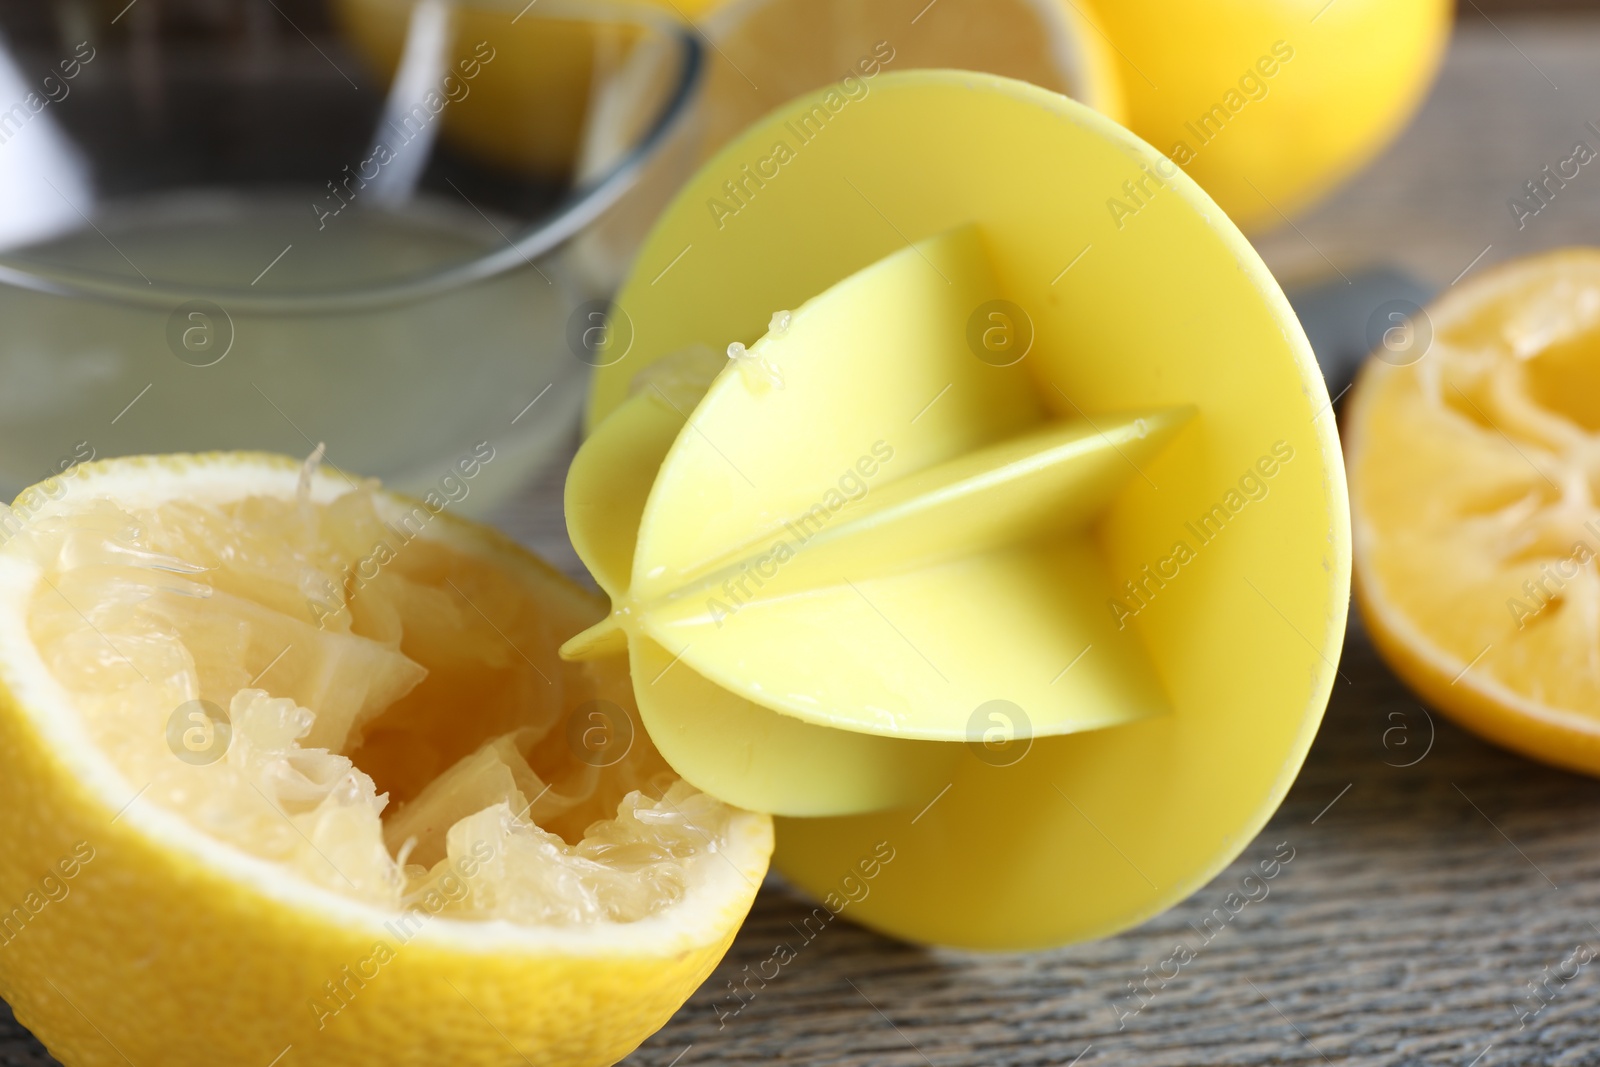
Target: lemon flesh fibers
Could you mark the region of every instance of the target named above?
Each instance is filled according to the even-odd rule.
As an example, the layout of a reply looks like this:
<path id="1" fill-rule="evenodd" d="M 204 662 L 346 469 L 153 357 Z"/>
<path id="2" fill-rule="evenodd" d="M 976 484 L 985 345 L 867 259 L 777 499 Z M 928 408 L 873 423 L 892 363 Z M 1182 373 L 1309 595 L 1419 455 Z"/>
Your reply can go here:
<path id="1" fill-rule="evenodd" d="M 541 1064 L 611 1064 L 661 1024 L 720 958 L 764 873 L 767 823 L 682 783 L 640 730 L 625 673 L 559 661 L 556 645 L 599 615 L 590 597 L 505 542 L 445 514 L 448 500 L 405 501 L 340 475 L 265 456 L 213 456 L 114 461 L 78 468 L 19 497 L 0 556 L 0 741 L 3 745 L 0 899 L 13 900 L 80 841 L 93 856 L 74 880 L 72 898 L 5 932 L 0 989 L 22 1019 L 67 1064 L 111 1062 L 114 1046 L 141 1063 L 268 1062 L 290 1044 L 299 1063 L 423 1063 L 440 1046 L 462 1063 L 507 1063 L 523 1048 Z"/>
<path id="2" fill-rule="evenodd" d="M 819 899 L 883 840 L 897 851 L 852 916 L 908 940 L 985 948 L 1027 948 L 1106 935 L 1159 912 L 1203 885 L 1248 843 L 1281 800 L 1309 748 L 1335 676 L 1349 590 L 1349 519 L 1338 440 L 1321 376 L 1288 302 L 1241 234 L 1173 163 L 1104 117 L 1062 96 L 1007 79 L 944 70 L 879 75 L 867 106 L 843 108 L 821 136 L 796 145 L 791 125 L 824 101 L 817 93 L 781 107 L 708 162 L 658 223 L 618 299 L 612 347 L 596 377 L 590 409 L 596 497 L 574 495 L 568 521 L 602 583 L 636 613 L 567 651 L 596 657 L 623 639 L 654 641 L 649 676 L 633 665 L 645 715 L 661 688 L 736 695 L 747 707 L 695 702 L 675 718 L 728 716 L 727 744 L 785 726 L 837 735 L 813 748 L 784 749 L 791 766 L 827 743 L 854 754 L 834 772 L 792 782 L 836 815 L 780 818 L 777 868 Z M 834 517 L 840 555 L 820 540 L 796 552 L 775 578 L 784 594 L 742 606 L 720 629 L 661 591 L 716 572 L 817 487 L 817 470 L 842 471 L 881 438 L 906 462 L 906 482 L 884 481 Z M 1054 456 L 1080 421 L 1118 480 L 1037 482 L 1033 503 L 1054 483 L 1053 528 L 977 495 L 931 524 L 913 519 L 916 479 L 942 493 L 971 484 L 958 469 L 1013 470 L 1005 455 Z M 1162 697 L 1157 710 L 1059 728 L 1090 705 L 1051 694 L 1095 675 L 1140 681 Z M 897 781 L 892 805 L 867 811 L 877 785 L 855 779 L 869 744 L 941 746 L 949 762 Z M 1085 628 L 1076 642 L 1060 623 L 1077 597 L 1104 612 L 1105 633 L 1128 638 L 1149 667 L 1127 671 L 1091 661 L 1117 649 Z M 787 139 L 796 157 L 761 188 L 730 205 L 726 183 Z M 710 788 L 706 748 L 660 733 L 665 756 Z M 1105 205 L 1125 183 L 1143 183 L 1154 195 L 1120 227 Z M 995 300 L 1031 345 L 985 344 Z M 831 705 L 806 715 L 789 684 L 830 684 Z M 733 346 L 737 358 L 706 388 L 694 365 Z M 996 700 L 1009 706 L 1014 745 L 991 746 Z M 1023 635 L 1001 603 L 1049 607 Z M 895 692 L 915 694 L 899 720 L 869 712 Z M 843 532 L 880 522 L 884 535 L 843 552 Z M 923 599 L 873 596 L 901 581 L 927 582 Z M 617 499 L 609 528 L 575 505 Z M 739 786 L 764 789 L 768 764 L 756 760 Z M 1065 533 L 1080 536 L 1085 556 L 1058 555 Z M 791 649 L 837 651 L 778 663 Z M 829 644 L 842 633 L 861 638 L 850 652 Z M 812 600 L 839 606 L 825 618 L 812 613 Z M 1111 591 L 1086 596 L 1090 575 Z"/>

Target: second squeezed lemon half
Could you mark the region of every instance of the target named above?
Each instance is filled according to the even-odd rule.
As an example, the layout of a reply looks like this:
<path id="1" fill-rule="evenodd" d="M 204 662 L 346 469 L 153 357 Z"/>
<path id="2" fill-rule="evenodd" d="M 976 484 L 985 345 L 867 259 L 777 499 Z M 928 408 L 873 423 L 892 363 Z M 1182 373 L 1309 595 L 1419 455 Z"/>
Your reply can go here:
<path id="1" fill-rule="evenodd" d="M 1567 768 L 1600 775 L 1600 515 L 1595 489 L 1600 427 L 1600 249 L 1570 247 L 1510 263 L 1461 283 L 1413 323 L 1412 343 L 1397 352 L 1382 348 L 1363 371 L 1351 395 L 1347 415 L 1359 601 L 1376 643 L 1397 672 L 1431 703 L 1473 730 L 1513 750 Z"/>

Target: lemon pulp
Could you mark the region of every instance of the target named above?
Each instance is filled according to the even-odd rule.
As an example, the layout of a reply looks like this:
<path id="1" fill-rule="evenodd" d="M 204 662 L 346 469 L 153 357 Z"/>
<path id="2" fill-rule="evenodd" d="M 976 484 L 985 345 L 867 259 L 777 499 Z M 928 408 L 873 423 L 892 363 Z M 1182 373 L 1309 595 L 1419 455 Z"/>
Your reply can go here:
<path id="1" fill-rule="evenodd" d="M 684 898 L 696 860 L 716 851 L 734 810 L 680 782 L 639 730 L 626 680 L 558 660 L 556 624 L 528 592 L 487 560 L 415 535 L 429 508 L 382 516 L 372 486 L 361 486 L 328 502 L 254 495 L 226 503 L 67 501 L 14 540 L 45 572 L 29 607 L 29 628 L 44 664 L 78 709 L 94 742 L 145 799 L 175 812 L 212 837 L 335 892 L 380 906 L 402 909 L 428 897 L 431 911 L 466 918 L 562 925 L 641 920 Z"/>

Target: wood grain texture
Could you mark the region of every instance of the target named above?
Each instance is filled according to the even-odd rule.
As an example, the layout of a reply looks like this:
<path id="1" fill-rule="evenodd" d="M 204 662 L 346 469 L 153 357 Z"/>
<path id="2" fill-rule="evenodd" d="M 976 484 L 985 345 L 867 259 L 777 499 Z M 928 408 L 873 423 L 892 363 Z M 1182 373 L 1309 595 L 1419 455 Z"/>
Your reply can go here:
<path id="1" fill-rule="evenodd" d="M 716 1004 L 728 980 L 798 935 L 792 925 L 810 908 L 775 882 L 767 885 L 727 961 L 673 1021 L 626 1062 L 632 1067 L 773 1063 L 841 1067 L 1085 1067 L 1213 1064 L 1558 1065 L 1600 1063 L 1600 962 L 1584 968 L 1523 1026 L 1528 988 L 1582 945 L 1600 950 L 1600 782 L 1545 768 L 1486 745 L 1422 709 L 1382 666 L 1359 631 L 1352 634 L 1325 725 L 1287 802 L 1237 864 L 1188 901 L 1134 931 L 1101 942 L 1033 955 L 978 956 L 910 948 L 841 922 L 824 930 L 737 1016 L 719 1022 Z M 1600 117 L 1600 20 L 1514 18 L 1494 12 L 1495 27 L 1467 14 L 1438 88 L 1409 134 L 1352 187 L 1296 224 L 1259 240 L 1265 257 L 1285 277 L 1395 260 L 1443 287 L 1487 247 L 1477 267 L 1542 247 L 1600 238 L 1600 171 L 1585 172 L 1520 233 L 1504 201 Z M 1113 1004 L 1172 954 L 1174 943 L 1201 944 L 1195 929 L 1281 841 L 1295 852 L 1266 897 L 1245 907 L 1135 1015 L 1120 1017 Z M 555 464 L 540 483 L 498 517 L 503 526 L 569 571 L 578 571 L 558 510 L 564 462 Z M 54 1062 L 0 1008 L 0 1065 L 33 1067 Z"/>
<path id="2" fill-rule="evenodd" d="M 777 941 L 793 941 L 802 906 L 780 888 L 765 892 L 727 962 L 671 1024 L 629 1061 L 638 1067 L 663 1067 L 692 1045 L 679 1064 L 984 1065 L 1015 1067 L 1079 1064 L 1467 1064 L 1488 1049 L 1478 1064 L 1574 1064 L 1600 1061 L 1600 1000 L 1586 968 L 1521 1030 L 1517 1005 L 1527 987 L 1585 943 L 1600 952 L 1600 858 L 1592 847 L 1600 811 L 1600 782 L 1548 770 L 1485 745 L 1418 707 L 1356 634 L 1350 641 L 1338 690 L 1309 762 L 1279 814 L 1231 868 L 1194 897 L 1135 931 L 1094 944 L 1039 954 L 988 957 L 913 949 L 842 924 L 819 935 L 781 976 L 721 1029 L 715 1006 L 728 978 L 769 955 Z M 1204 940 L 1204 922 L 1254 867 L 1286 841 L 1295 852 L 1265 895 Z M 1158 971 L 1180 940 L 1199 953 L 1131 1018 L 1128 984 Z"/>

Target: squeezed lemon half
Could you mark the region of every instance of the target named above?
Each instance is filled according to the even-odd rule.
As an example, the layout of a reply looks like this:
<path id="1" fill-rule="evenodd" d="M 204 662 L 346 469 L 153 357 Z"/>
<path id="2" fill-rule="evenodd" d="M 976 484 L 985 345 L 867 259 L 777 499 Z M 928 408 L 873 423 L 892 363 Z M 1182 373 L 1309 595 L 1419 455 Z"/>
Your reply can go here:
<path id="1" fill-rule="evenodd" d="M 752 901 L 772 847 L 770 820 L 725 805 L 677 780 L 639 728 L 626 677 L 559 661 L 556 646 L 603 614 L 595 599 L 491 532 L 449 517 L 443 496 L 417 503 L 273 456 L 219 455 L 120 460 L 81 467 L 20 497 L 0 557 L 0 874 L 0 994 L 63 1062 L 262 1063 L 424 1063 L 446 1048 L 458 1063 L 611 1064 L 666 1020 L 718 961 Z M 35 908 L 41 878 L 67 889 Z"/>
<path id="2" fill-rule="evenodd" d="M 1433 704 L 1476 732 L 1526 755 L 1591 774 L 1600 773 L 1600 523 L 1594 483 L 1600 449 L 1600 249 L 1563 249 L 1521 260 L 1469 279 L 1412 322 L 1395 325 L 1394 343 L 1369 362 L 1351 395 L 1346 421 L 1358 600 L 1375 643 L 1396 672 Z"/>

